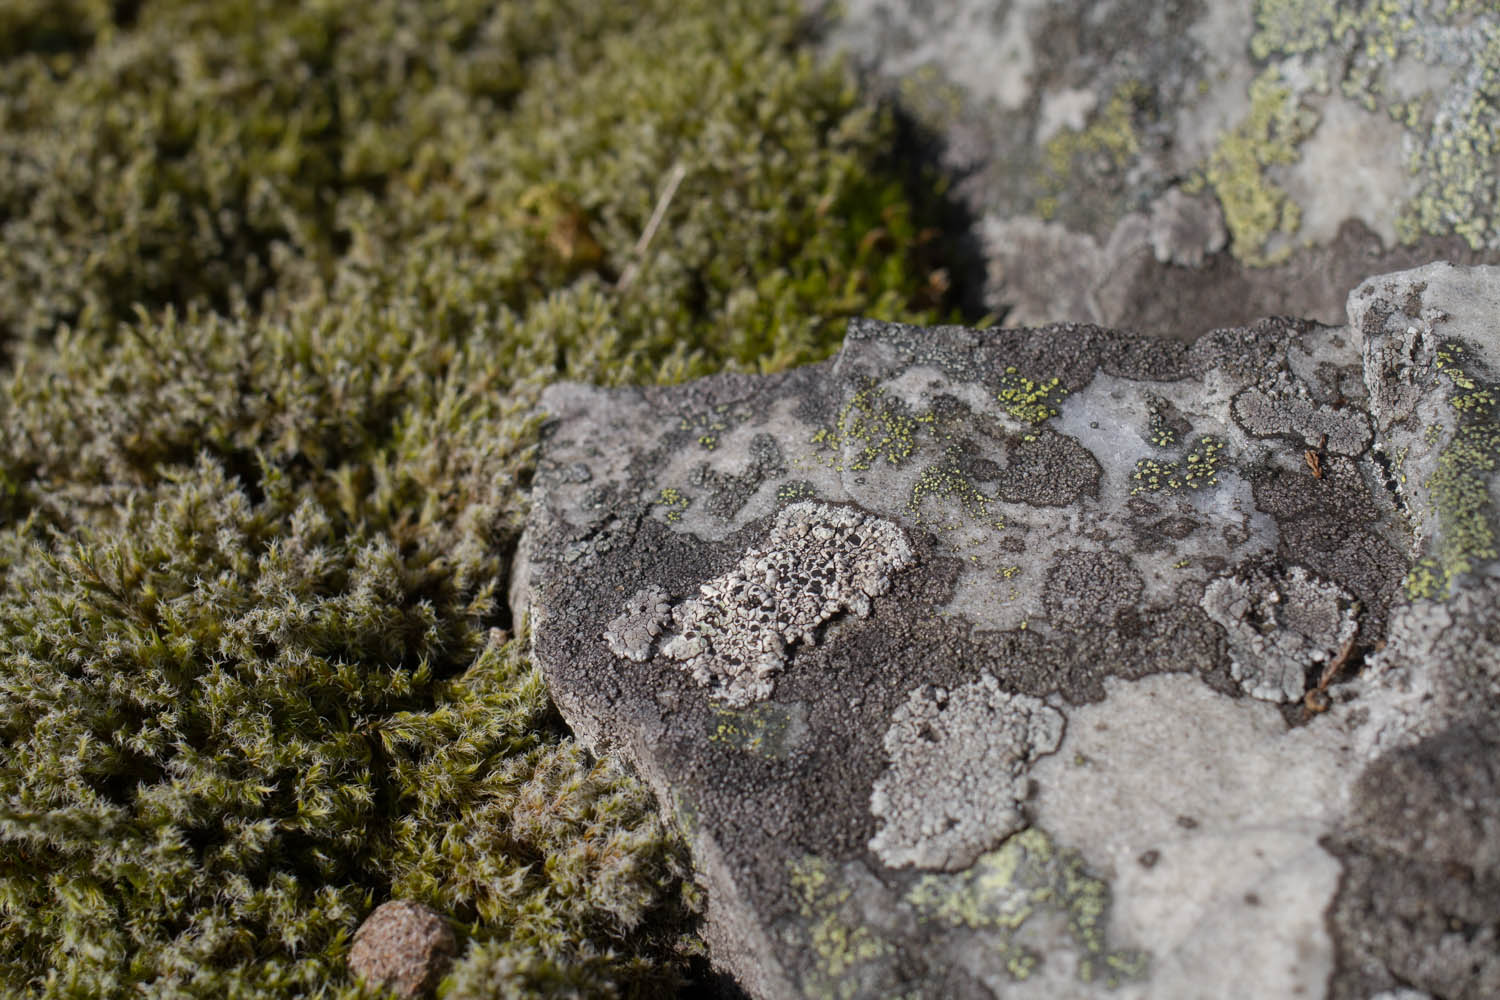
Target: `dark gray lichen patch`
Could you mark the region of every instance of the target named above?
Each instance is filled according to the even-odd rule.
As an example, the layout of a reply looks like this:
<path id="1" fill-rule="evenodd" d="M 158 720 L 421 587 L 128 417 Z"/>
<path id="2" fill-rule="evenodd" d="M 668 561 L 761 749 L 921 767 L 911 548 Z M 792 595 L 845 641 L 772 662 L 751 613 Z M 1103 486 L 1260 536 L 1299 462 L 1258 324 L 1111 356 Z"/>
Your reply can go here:
<path id="1" fill-rule="evenodd" d="M 763 432 L 754 435 L 749 443 L 749 460 L 742 472 L 732 473 L 712 469 L 707 462 L 700 463 L 689 475 L 689 484 L 706 492 L 705 506 L 714 515 L 726 520 L 734 519 L 763 483 L 786 473 L 785 458 L 774 437 Z"/>
<path id="2" fill-rule="evenodd" d="M 1138 608 L 1144 583 L 1127 558 L 1117 552 L 1074 550 L 1063 551 L 1053 562 L 1047 576 L 1042 598 L 1050 620 L 1055 626 L 1069 630 L 1094 626 L 1112 627 L 1121 614 Z"/>
<path id="3" fill-rule="evenodd" d="M 1500 996 L 1500 744 L 1493 716 L 1478 718 L 1381 758 L 1355 784 L 1355 806 L 1349 825 L 1329 842 L 1346 869 L 1329 916 L 1338 951 L 1340 974 L 1332 981 L 1331 1000 L 1362 1000 L 1384 989 L 1415 988 L 1437 996 L 1476 1000 Z"/>

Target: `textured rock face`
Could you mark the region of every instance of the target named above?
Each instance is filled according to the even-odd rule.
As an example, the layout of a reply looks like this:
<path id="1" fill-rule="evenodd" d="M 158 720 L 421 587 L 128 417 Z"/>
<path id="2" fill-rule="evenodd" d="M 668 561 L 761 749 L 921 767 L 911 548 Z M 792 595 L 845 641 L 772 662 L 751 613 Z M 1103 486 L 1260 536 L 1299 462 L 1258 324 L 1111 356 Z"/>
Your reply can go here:
<path id="1" fill-rule="evenodd" d="M 1435 266 L 1365 281 L 1350 296 L 1348 326 L 1275 319 L 1209 333 L 1190 345 L 1077 326 L 983 332 L 855 322 L 834 361 L 766 378 L 722 376 L 670 389 L 610 390 L 558 385 L 544 399 L 552 416 L 512 602 L 531 618 L 536 653 L 563 714 L 583 739 L 630 757 L 687 831 L 709 899 L 714 958 L 757 997 L 1199 997 L 1233 981 L 1239 996 L 1365 997 L 1405 988 L 1474 999 L 1500 994 L 1500 817 L 1495 740 L 1500 684 L 1500 567 L 1496 543 L 1500 456 L 1500 269 Z"/>
<path id="2" fill-rule="evenodd" d="M 1354 4 L 1301 0 L 847 0 L 829 35 L 829 49 L 849 55 L 927 134 L 974 220 L 988 270 L 988 304 L 1017 325 L 1082 320 L 1185 336 L 1278 313 L 1342 323 L 1345 293 L 1364 276 L 1442 258 L 1500 264 L 1500 182 L 1494 170 L 1500 122 L 1500 12 L 1490 0 L 1433 3 L 1390 0 Z"/>

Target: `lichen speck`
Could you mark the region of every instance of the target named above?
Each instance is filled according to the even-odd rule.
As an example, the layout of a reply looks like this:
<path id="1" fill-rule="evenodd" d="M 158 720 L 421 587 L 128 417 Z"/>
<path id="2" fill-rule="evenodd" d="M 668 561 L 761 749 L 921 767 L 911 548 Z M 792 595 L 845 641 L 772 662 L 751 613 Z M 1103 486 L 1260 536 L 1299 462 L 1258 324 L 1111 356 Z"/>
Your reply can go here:
<path id="1" fill-rule="evenodd" d="M 871 599 L 888 591 L 892 575 L 914 563 L 915 555 L 902 529 L 892 522 L 849 507 L 806 501 L 789 505 L 778 514 L 764 543 L 747 551 L 732 570 L 701 585 L 699 596 L 682 602 L 671 610 L 671 634 L 661 643 L 660 654 L 674 660 L 716 699 L 735 708 L 768 698 L 788 656 L 788 648 L 799 641 L 813 642 L 816 628 L 844 610 L 865 618 L 871 610 Z M 615 655 L 641 660 L 648 659 L 655 629 L 665 625 L 664 592 L 655 589 L 638 593 L 610 625 L 605 637 Z"/>

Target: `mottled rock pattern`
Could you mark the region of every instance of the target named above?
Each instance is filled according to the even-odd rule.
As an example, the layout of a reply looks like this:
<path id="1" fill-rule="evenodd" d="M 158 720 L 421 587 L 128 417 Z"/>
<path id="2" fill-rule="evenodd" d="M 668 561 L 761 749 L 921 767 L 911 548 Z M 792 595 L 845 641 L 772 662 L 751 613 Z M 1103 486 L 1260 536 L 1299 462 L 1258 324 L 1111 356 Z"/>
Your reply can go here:
<path id="1" fill-rule="evenodd" d="M 714 959 L 756 997 L 1195 997 L 1228 980 L 1245 996 L 1365 997 L 1406 988 L 1476 999 L 1499 991 L 1500 869 L 1494 740 L 1500 694 L 1499 466 L 1500 270 L 1435 266 L 1366 281 L 1350 295 L 1348 326 L 1279 319 L 1211 331 L 1189 345 L 1070 324 L 1031 330 L 924 329 L 856 320 L 837 359 L 775 376 L 720 376 L 669 389 L 551 388 L 543 401 L 552 416 L 512 595 L 560 709 L 583 740 L 627 755 L 686 830 L 707 895 Z M 720 428 L 710 442 L 695 430 L 710 417 Z"/>
<path id="2" fill-rule="evenodd" d="M 1500 10 L 1489 0 L 1350 2 L 1305 0 L 844 0 L 829 23 L 828 50 L 846 55 L 908 115 L 971 217 L 988 276 L 987 304 L 1016 326 L 1082 320 L 1188 338 L 1210 327 L 1246 324 L 1263 315 L 1296 315 L 1339 324 L 1347 290 L 1368 275 L 1442 259 L 1500 264 Z"/>
<path id="3" fill-rule="evenodd" d="M 412 1000 L 429 995 L 446 972 L 457 950 L 455 935 L 441 915 L 427 906 L 409 900 L 391 900 L 375 908 L 356 931 L 348 957 L 350 972 L 355 978 L 393 990 L 398 996 Z"/>

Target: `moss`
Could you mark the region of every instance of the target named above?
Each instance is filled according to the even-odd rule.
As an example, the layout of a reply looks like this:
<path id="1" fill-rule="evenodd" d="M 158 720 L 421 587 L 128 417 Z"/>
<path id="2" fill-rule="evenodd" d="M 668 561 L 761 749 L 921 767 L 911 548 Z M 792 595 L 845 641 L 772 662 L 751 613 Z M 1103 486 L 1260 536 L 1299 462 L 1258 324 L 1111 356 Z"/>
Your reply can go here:
<path id="1" fill-rule="evenodd" d="M 1472 571 L 1482 562 L 1500 558 L 1500 541 L 1495 530 L 1496 515 L 1489 482 L 1500 463 L 1500 420 L 1496 420 L 1495 399 L 1500 387 L 1487 383 L 1470 371 L 1462 344 L 1445 341 L 1436 352 L 1436 368 L 1453 385 L 1447 398 L 1457 424 L 1449 441 L 1440 448 L 1433 471 L 1426 484 L 1437 519 L 1437 539 L 1433 552 L 1419 560 L 1408 574 L 1404 586 L 1410 599 L 1448 599 L 1459 576 Z"/>
<path id="2" fill-rule="evenodd" d="M 1304 107 L 1274 66 L 1262 72 L 1251 84 L 1249 114 L 1236 128 L 1221 136 L 1198 178 L 1186 186 L 1189 191 L 1210 186 L 1219 199 L 1232 240 L 1231 251 L 1240 259 L 1252 265 L 1274 264 L 1291 253 L 1290 242 L 1273 251 L 1269 246 L 1274 236 L 1293 237 L 1301 225 L 1301 208 L 1270 178 L 1269 169 L 1296 163 L 1300 156 L 1296 148 L 1317 126 L 1316 114 Z"/>
<path id="3" fill-rule="evenodd" d="M 609 760 L 593 760 L 569 738 L 502 604 L 536 454 L 538 391 L 559 376 L 609 383 L 668 382 L 722 369 L 769 370 L 826 356 L 852 313 L 928 322 L 946 309 L 936 199 L 891 163 L 892 122 L 804 48 L 796 4 L 458 0 L 440 5 L 254 0 L 41 4 L 0 5 L 0 345 L 9 370 L 0 403 L 0 930 L 0 992 L 15 996 L 357 996 L 342 965 L 354 927 L 381 899 L 406 895 L 446 912 L 466 934 L 447 996 L 668 994 L 702 950 L 682 851 L 642 785 Z"/>

